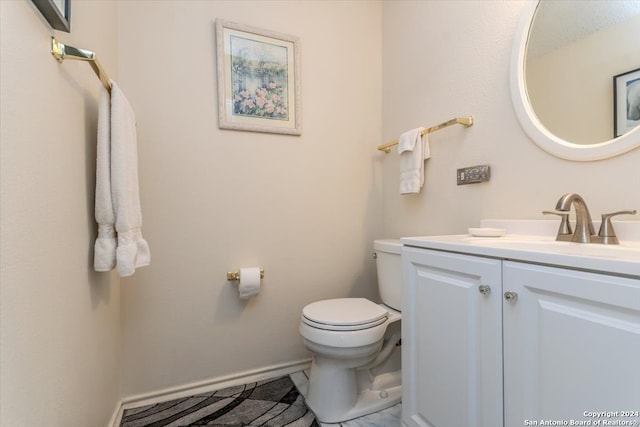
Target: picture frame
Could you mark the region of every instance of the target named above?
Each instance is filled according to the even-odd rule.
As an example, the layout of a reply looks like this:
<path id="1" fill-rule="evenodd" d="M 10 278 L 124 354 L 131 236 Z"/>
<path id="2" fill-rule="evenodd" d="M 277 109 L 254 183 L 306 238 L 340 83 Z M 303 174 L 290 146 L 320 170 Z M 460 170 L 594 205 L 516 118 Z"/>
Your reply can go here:
<path id="1" fill-rule="evenodd" d="M 299 41 L 297 37 L 218 19 L 216 23 L 216 51 L 218 82 L 218 102 L 219 128 L 224 129 L 296 135 L 301 135 L 300 84 L 300 50 Z"/>
<path id="2" fill-rule="evenodd" d="M 70 32 L 71 2 L 71 0 L 31 0 L 46 20 L 48 21 L 52 28 L 58 30 L 66 32 Z"/>
<path id="3" fill-rule="evenodd" d="M 639 125 L 640 125 L 640 68 L 632 70 L 613 77 L 614 111 L 614 138 L 619 137 Z"/>

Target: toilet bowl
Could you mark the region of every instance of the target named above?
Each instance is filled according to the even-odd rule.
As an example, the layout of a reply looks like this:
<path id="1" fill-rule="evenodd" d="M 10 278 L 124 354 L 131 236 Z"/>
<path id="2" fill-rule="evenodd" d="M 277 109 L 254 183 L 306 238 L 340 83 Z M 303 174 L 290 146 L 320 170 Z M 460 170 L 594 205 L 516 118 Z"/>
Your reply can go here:
<path id="1" fill-rule="evenodd" d="M 341 298 L 318 301 L 303 307 L 299 329 L 306 347 L 313 355 L 305 398 L 307 404 L 315 414 L 319 422 L 334 423 L 345 421 L 385 409 L 398 403 L 401 399 L 400 323 L 401 285 L 401 268 L 400 255 L 402 246 L 398 239 L 375 240 L 374 244 L 378 274 L 378 284 L 383 304 L 377 304 L 364 298 Z"/>

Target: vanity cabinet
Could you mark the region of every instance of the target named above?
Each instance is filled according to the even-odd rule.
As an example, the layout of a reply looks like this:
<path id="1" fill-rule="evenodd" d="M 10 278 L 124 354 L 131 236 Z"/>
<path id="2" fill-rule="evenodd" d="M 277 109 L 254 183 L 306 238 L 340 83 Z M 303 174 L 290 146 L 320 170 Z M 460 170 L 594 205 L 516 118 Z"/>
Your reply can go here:
<path id="1" fill-rule="evenodd" d="M 615 420 L 640 421 L 637 413 L 640 409 L 640 279 L 560 268 L 503 259 L 404 246 L 403 252 L 403 423 L 409 427 L 513 427 L 541 425 L 541 421 L 561 422 L 552 425 L 581 425 L 571 421 L 597 420 L 589 412 L 618 411 L 619 415 L 606 418 L 610 422 Z M 629 411 L 628 417 L 623 417 L 622 411 Z"/>
<path id="2" fill-rule="evenodd" d="M 504 291 L 517 293 L 517 301 L 503 301 L 505 426 L 523 426 L 525 420 L 595 420 L 584 412 L 630 411 L 629 416 L 603 417 L 608 421 L 640 421 L 640 312 L 640 280 L 517 262 L 503 261 Z M 614 425 L 639 425 L 635 424 L 609 424 Z"/>
<path id="3" fill-rule="evenodd" d="M 405 247 L 402 252 L 403 270 L 402 351 L 403 421 L 407 426 L 452 427 L 500 427 L 503 419 L 502 384 L 502 273 L 500 260 Z"/>

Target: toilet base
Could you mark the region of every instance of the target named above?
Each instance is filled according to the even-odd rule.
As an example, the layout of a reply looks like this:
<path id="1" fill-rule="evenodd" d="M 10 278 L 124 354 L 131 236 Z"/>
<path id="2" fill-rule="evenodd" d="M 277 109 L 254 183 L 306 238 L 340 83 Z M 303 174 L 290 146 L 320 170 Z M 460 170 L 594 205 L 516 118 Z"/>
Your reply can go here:
<path id="1" fill-rule="evenodd" d="M 402 395 L 401 376 L 401 370 L 379 375 L 367 384 L 367 388 L 357 393 L 357 397 L 356 401 L 351 403 L 352 406 L 348 408 L 332 408 L 331 413 L 327 413 L 326 408 L 315 408 L 320 410 L 314 410 L 314 405 L 308 401 L 308 392 L 310 372 L 306 371 L 292 374 L 291 377 L 300 393 L 305 399 L 308 406 L 314 413 L 318 422 L 331 424 L 343 422 L 364 416 L 384 410 L 400 403 Z M 364 380 L 368 375 L 369 371 L 363 370 L 358 370 L 357 375 L 359 381 Z"/>
<path id="2" fill-rule="evenodd" d="M 353 408 L 341 416 L 337 420 L 323 419 L 317 416 L 318 421 L 326 423 L 335 423 L 347 421 L 383 410 L 401 402 L 402 392 L 402 386 L 399 385 L 381 390 L 363 390 L 358 396 L 357 402 Z"/>

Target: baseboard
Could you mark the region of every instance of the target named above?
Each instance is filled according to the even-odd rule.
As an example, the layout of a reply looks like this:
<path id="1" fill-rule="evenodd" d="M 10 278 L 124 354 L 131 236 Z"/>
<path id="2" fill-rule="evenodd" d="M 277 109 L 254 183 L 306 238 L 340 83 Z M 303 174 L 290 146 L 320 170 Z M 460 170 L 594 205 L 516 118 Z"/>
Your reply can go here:
<path id="1" fill-rule="evenodd" d="M 253 370 L 244 371 L 225 376 L 199 381 L 123 398 L 116 409 L 107 427 L 119 427 L 124 410 L 133 408 L 180 398 L 202 393 L 210 392 L 234 386 L 263 380 L 289 374 L 309 368 L 311 363 L 311 359 L 305 359 L 303 360 L 265 367 Z"/>
<path id="2" fill-rule="evenodd" d="M 118 427 L 120 426 L 123 413 L 124 410 L 122 406 L 122 402 L 118 402 L 120 403 L 117 403 L 116 407 L 109 422 L 108 421 L 107 427 Z"/>

